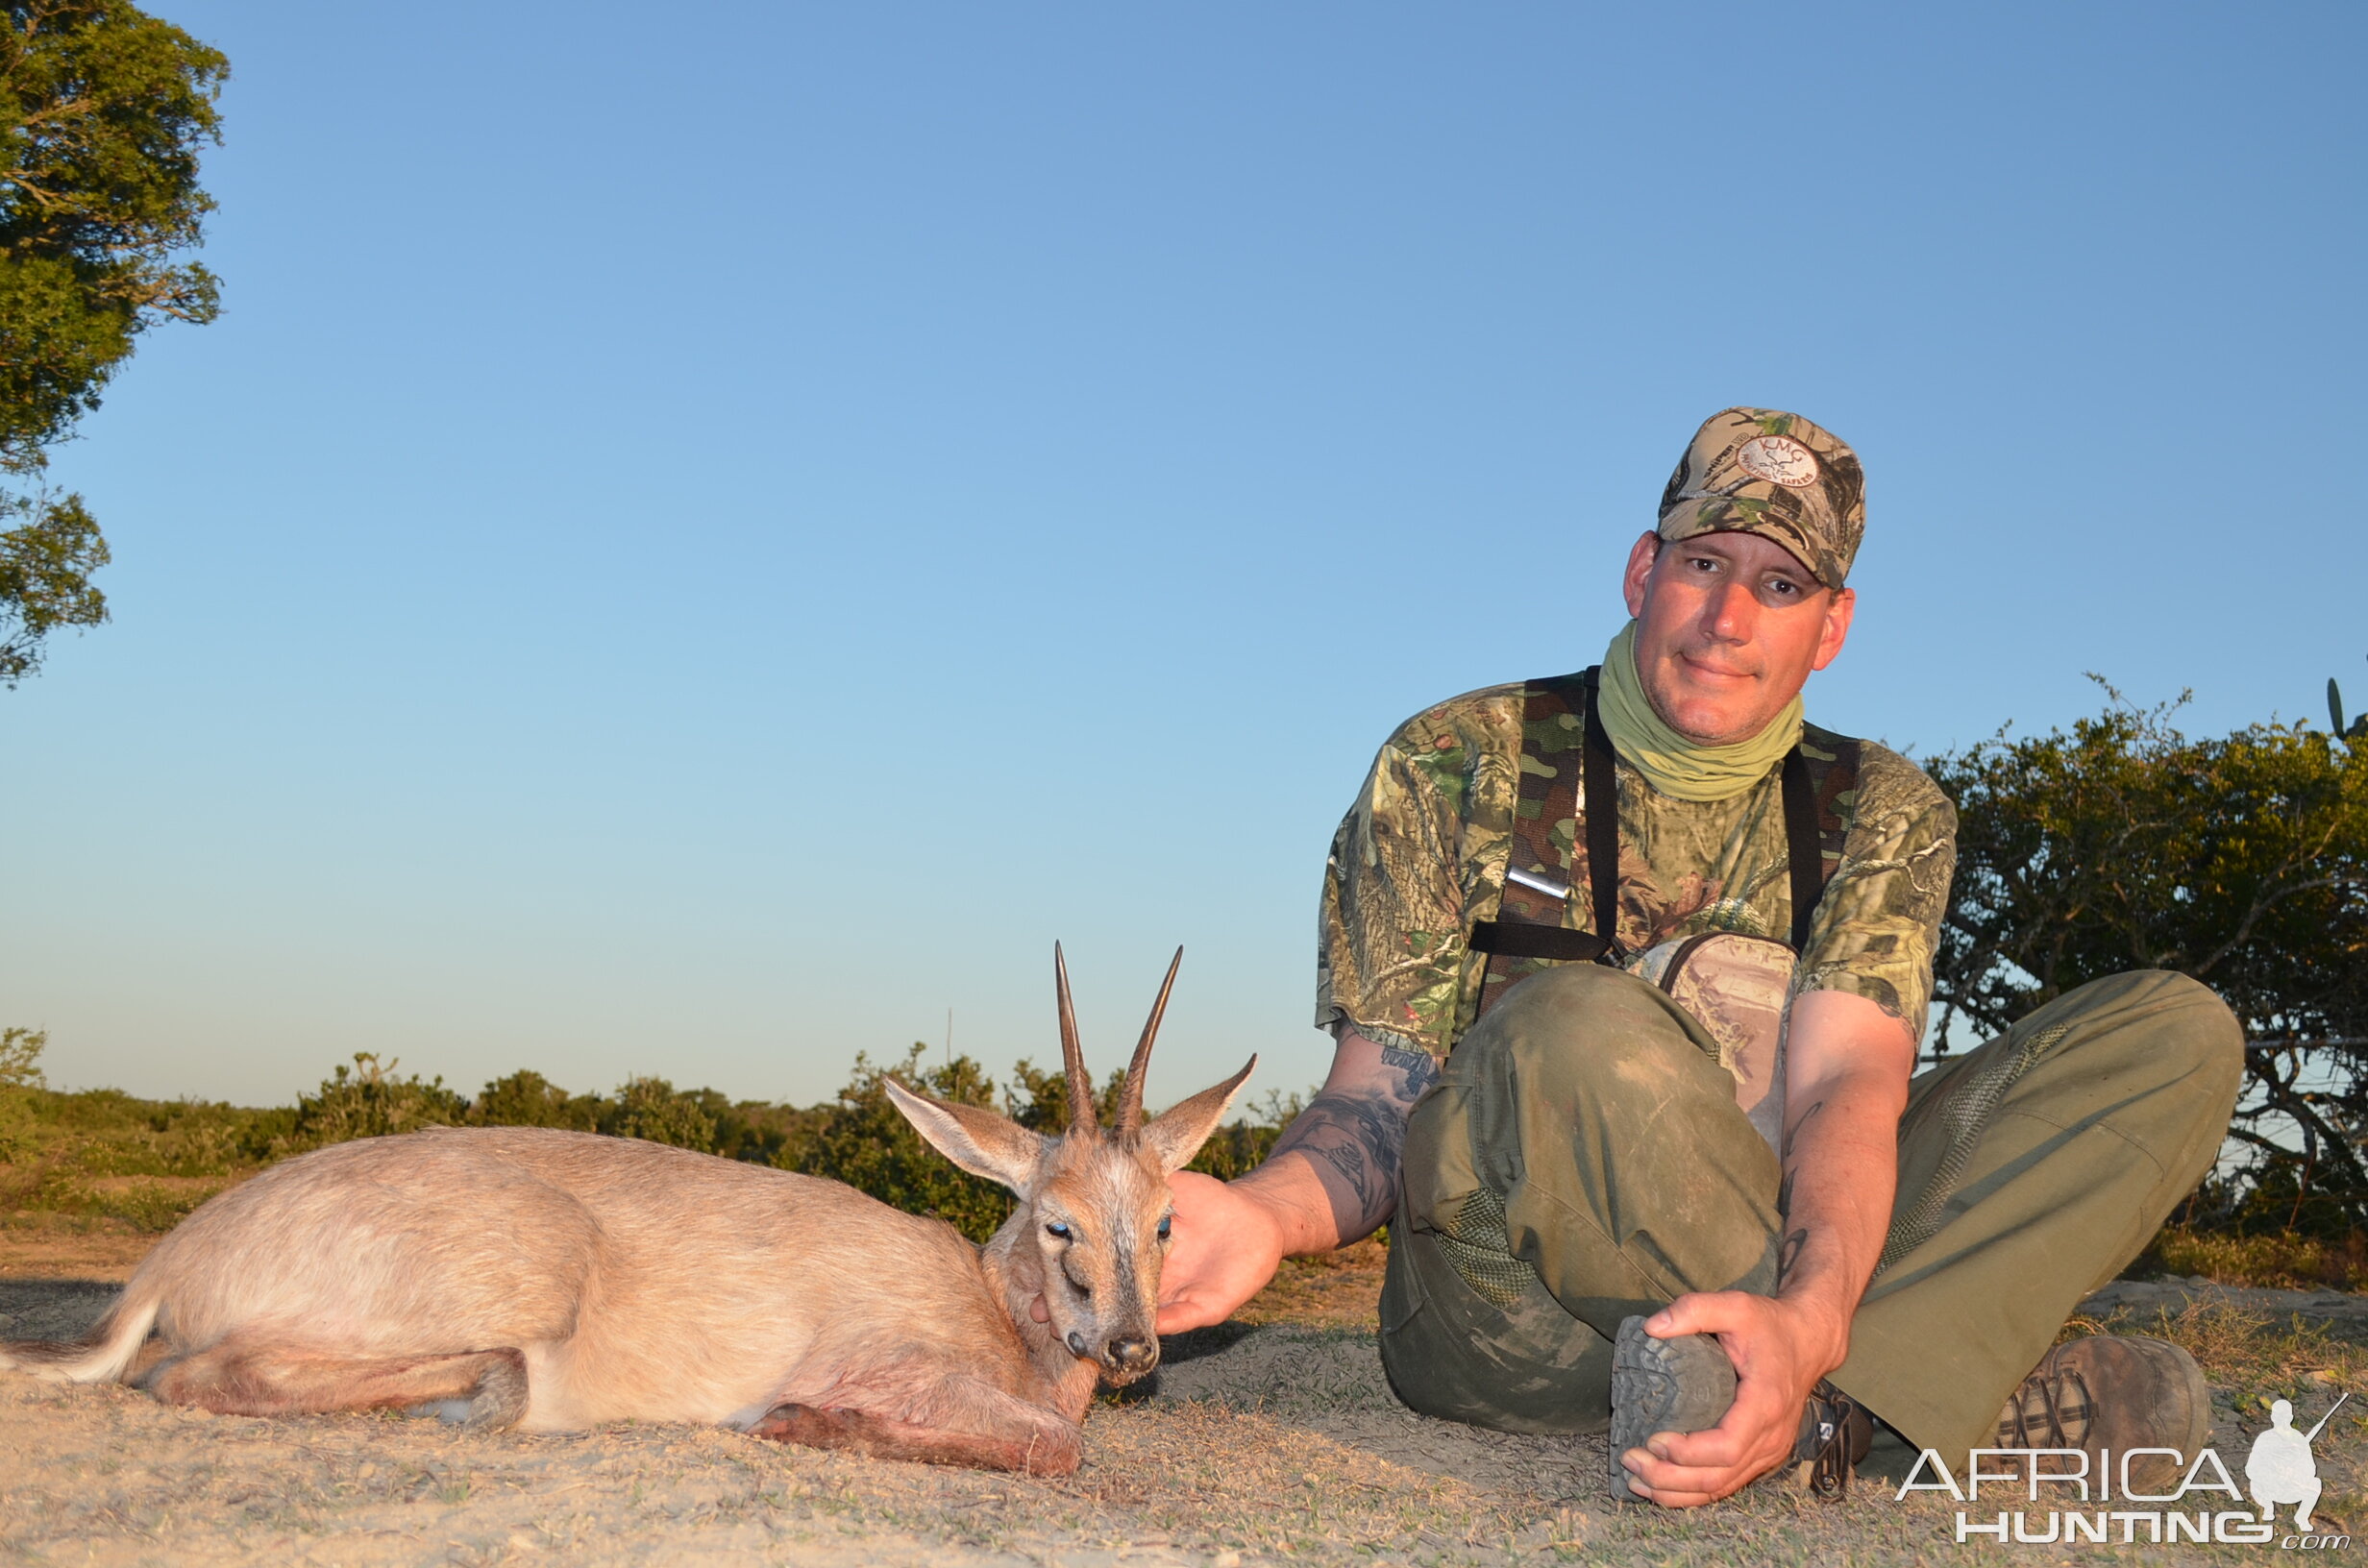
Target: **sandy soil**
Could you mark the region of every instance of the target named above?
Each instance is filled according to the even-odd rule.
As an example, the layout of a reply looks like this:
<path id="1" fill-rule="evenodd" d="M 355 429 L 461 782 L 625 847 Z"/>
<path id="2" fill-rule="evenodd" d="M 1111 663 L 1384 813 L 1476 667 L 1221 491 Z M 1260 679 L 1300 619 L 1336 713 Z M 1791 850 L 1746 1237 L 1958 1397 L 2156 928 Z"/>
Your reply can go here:
<path id="1" fill-rule="evenodd" d="M 34 1227 L 19 1225 L 0 1230 L 0 1280 L 21 1279 L 76 1280 L 123 1283 L 158 1237 L 153 1234 L 133 1231 L 128 1227 L 91 1230 Z"/>
<path id="2" fill-rule="evenodd" d="M 1379 1257 L 1368 1248 L 1336 1263 L 1296 1267 L 1236 1323 L 1172 1339 L 1154 1386 L 1100 1402 L 1088 1419 L 1086 1465 L 1063 1480 L 990 1476 L 781 1447 L 713 1429 L 629 1425 L 556 1436 L 466 1433 L 432 1421 L 376 1415 L 270 1420 L 199 1415 L 117 1386 L 62 1388 L 0 1374 L 0 1560 L 112 1565 L 517 1563 L 1064 1565 L 1367 1561 L 1694 1563 L 1982 1562 L 1984 1550 L 1955 1545 L 1946 1510 L 1866 1484 L 1830 1506 L 1765 1484 L 1716 1508 L 1680 1517 L 1609 1503 L 1602 1439 L 1516 1437 L 1417 1417 L 1390 1398 L 1369 1334 Z M 34 1277 L 0 1254 L 0 1337 L 67 1335 L 101 1311 L 137 1249 L 92 1244 L 82 1280 Z M 2184 1559 L 2167 1548 L 2136 1548 L 2153 1564 Z M 2169 1295 L 2100 1306 L 2172 1305 Z"/>

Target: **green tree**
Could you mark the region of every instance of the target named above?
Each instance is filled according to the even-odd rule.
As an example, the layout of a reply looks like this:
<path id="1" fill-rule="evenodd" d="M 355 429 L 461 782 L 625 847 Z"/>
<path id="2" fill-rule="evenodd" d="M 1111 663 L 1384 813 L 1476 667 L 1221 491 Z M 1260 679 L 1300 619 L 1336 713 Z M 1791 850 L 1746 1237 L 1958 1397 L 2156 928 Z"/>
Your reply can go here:
<path id="1" fill-rule="evenodd" d="M 351 1139 L 411 1132 L 430 1126 L 462 1124 L 468 1101 L 444 1085 L 440 1076 L 429 1081 L 396 1071 L 400 1061 L 381 1062 L 374 1052 L 357 1052 L 352 1068 L 339 1064 L 314 1093 L 300 1095 L 288 1129 L 272 1137 L 270 1149 L 258 1151 L 275 1158 Z"/>
<path id="2" fill-rule="evenodd" d="M 572 1094 L 548 1081 L 541 1073 L 523 1069 L 486 1084 L 468 1109 L 467 1120 L 473 1125 L 543 1127 L 593 1132 L 598 1127 L 604 1105 L 601 1096 Z"/>
<path id="3" fill-rule="evenodd" d="M 202 243 L 202 219 L 215 205 L 198 184 L 200 146 L 219 141 L 218 95 L 229 70 L 223 55 L 123 0 L 0 0 L 0 472 L 34 487 L 0 500 L 0 683 L 10 685 L 37 669 L 50 631 L 103 622 L 106 600 L 89 576 L 109 559 L 105 539 L 78 495 L 60 495 L 37 484 L 49 448 L 68 437 L 149 327 L 169 319 L 204 325 L 219 313 L 219 282 L 204 266 L 181 258 Z"/>
<path id="4" fill-rule="evenodd" d="M 1306 1096 L 1296 1091 L 1287 1095 L 1278 1090 L 1270 1090 L 1251 1112 L 1220 1126 L 1184 1168 L 1230 1181 L 1252 1170 L 1269 1156 L 1284 1131 L 1306 1107 Z"/>
<path id="5" fill-rule="evenodd" d="M 702 1105 L 698 1094 L 677 1091 L 667 1079 L 638 1076 L 629 1079 L 603 1110 L 598 1131 L 613 1136 L 641 1139 L 707 1153 L 715 1152 L 715 1119 Z"/>
<path id="6" fill-rule="evenodd" d="M 2353 1229 L 2368 1222 L 2368 1170 L 2360 1142 L 2368 1128 L 2368 769 L 2357 752 L 2303 724 L 2258 723 L 2221 739 L 2189 739 L 2170 723 L 2176 704 L 2139 711 L 2114 697 L 2106 712 L 2063 731 L 2010 742 L 2005 735 L 1927 765 L 1960 810 L 1960 863 L 1936 968 L 1942 1037 L 1958 1015 L 1991 1033 L 2082 983 L 2134 968 L 2183 970 L 2213 988 L 2236 1013 L 2248 1039 L 2247 1076 L 2216 1195 L 2221 1219 L 2248 1228 Z"/>
<path id="7" fill-rule="evenodd" d="M 853 1075 L 833 1105 L 825 1108 L 810 1137 L 797 1153 L 791 1168 L 842 1181 L 900 1210 L 942 1217 L 974 1240 L 984 1241 L 1010 1214 L 1013 1200 L 1000 1187 L 961 1171 L 920 1138 L 888 1098 L 880 1081 L 886 1073 L 947 1101 L 983 1107 L 995 1105 L 996 1088 L 979 1064 L 963 1054 L 932 1068 L 925 1066 L 928 1046 L 916 1041 L 902 1062 L 888 1069 L 875 1068 L 864 1052 L 857 1053 Z"/>
<path id="8" fill-rule="evenodd" d="M 43 1087 L 44 1076 L 37 1061 L 47 1042 L 46 1032 L 12 1026 L 0 1030 L 0 1164 L 11 1163 L 32 1151 L 33 1117 L 29 1104 L 30 1091 Z"/>
<path id="9" fill-rule="evenodd" d="M 1066 1132 L 1071 1123 L 1066 1071 L 1046 1072 L 1035 1067 L 1028 1058 L 1015 1063 L 1011 1081 L 1003 1090 L 1004 1113 L 1021 1125 L 1050 1136 Z M 1105 1128 L 1117 1120 L 1119 1096 L 1124 1083 L 1125 1068 L 1115 1066 L 1095 1096 L 1097 1119 Z"/>

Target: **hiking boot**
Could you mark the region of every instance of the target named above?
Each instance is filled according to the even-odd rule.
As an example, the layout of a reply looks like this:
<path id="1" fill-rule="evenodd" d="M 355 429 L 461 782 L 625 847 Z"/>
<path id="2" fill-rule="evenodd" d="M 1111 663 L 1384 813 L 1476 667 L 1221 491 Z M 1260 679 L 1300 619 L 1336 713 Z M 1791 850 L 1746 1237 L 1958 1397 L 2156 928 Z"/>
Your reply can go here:
<path id="1" fill-rule="evenodd" d="M 2210 1395 L 2203 1373 L 2186 1350 L 2161 1339 L 2136 1335 L 2098 1335 L 2070 1340 L 2052 1349 L 2010 1395 L 1999 1417 L 1996 1446 L 2003 1449 L 2059 1449 L 2087 1452 L 2093 1479 L 2104 1450 L 2125 1456 L 2134 1449 L 2177 1449 L 2182 1458 L 2147 1454 L 2129 1468 L 2128 1482 L 2149 1491 L 2163 1491 L 2183 1476 L 2185 1465 L 2210 1435 Z M 2021 1461 L 1992 1460 L 1983 1467 L 1986 1480 L 1996 1463 L 2021 1478 Z M 2112 1479 L 2118 1490 L 2123 1481 L 2117 1467 Z"/>
<path id="2" fill-rule="evenodd" d="M 1737 1379 L 1731 1362 L 1714 1335 L 1698 1335 L 1657 1339 L 1644 1332 L 1642 1315 L 1624 1318 L 1615 1338 L 1609 1455 L 1613 1494 L 1619 1501 L 1645 1501 L 1631 1489 L 1631 1475 L 1619 1462 L 1619 1457 L 1660 1432 L 1690 1433 L 1714 1426 L 1734 1401 Z M 1821 1380 L 1806 1401 L 1793 1456 L 1795 1477 L 1818 1497 L 1834 1497 L 1845 1492 L 1851 1467 L 1867 1455 L 1873 1436 L 1872 1418 L 1840 1391 Z"/>
<path id="3" fill-rule="evenodd" d="M 1641 1314 L 1623 1318 L 1615 1339 L 1609 1451 L 1613 1495 L 1621 1502 L 1646 1502 L 1631 1489 L 1632 1475 L 1619 1463 L 1620 1456 L 1661 1432 L 1689 1433 L 1714 1427 L 1733 1402 L 1737 1382 L 1732 1363 L 1714 1336 L 1699 1335 L 1656 1338 L 1645 1333 Z"/>
<path id="4" fill-rule="evenodd" d="M 1820 1379 L 1807 1399 L 1793 1455 L 1793 1480 L 1813 1495 L 1826 1500 L 1845 1495 L 1855 1465 L 1866 1458 L 1872 1447 L 1875 1422 L 1869 1412 L 1828 1382 Z"/>

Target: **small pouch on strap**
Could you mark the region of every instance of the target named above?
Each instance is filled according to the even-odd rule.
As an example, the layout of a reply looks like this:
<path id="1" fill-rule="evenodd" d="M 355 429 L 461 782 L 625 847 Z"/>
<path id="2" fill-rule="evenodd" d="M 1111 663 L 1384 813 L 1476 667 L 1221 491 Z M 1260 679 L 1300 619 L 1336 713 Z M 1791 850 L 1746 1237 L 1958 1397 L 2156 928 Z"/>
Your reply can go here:
<path id="1" fill-rule="evenodd" d="M 1797 745 L 1782 762 L 1780 789 L 1787 832 L 1791 915 L 1790 941 L 1735 932 L 1704 933 L 1658 943 L 1623 966 L 1666 992 L 1714 1041 L 1718 1063 L 1735 1080 L 1737 1102 L 1771 1147 L 1781 1152 L 1785 1108 L 1786 1034 L 1792 982 L 1800 953 L 1806 950 L 1828 870 L 1822 847 L 1816 778 Z M 1841 784 L 1855 781 L 1855 750 Z"/>
<path id="2" fill-rule="evenodd" d="M 1737 1102 L 1773 1149 L 1781 1146 L 1784 1109 L 1785 1020 L 1796 956 L 1790 945 L 1775 939 L 1736 933 L 1708 933 L 1660 943 L 1632 960 L 1627 968 L 1666 992 L 1714 1041 L 1718 1064 L 1734 1077 Z"/>

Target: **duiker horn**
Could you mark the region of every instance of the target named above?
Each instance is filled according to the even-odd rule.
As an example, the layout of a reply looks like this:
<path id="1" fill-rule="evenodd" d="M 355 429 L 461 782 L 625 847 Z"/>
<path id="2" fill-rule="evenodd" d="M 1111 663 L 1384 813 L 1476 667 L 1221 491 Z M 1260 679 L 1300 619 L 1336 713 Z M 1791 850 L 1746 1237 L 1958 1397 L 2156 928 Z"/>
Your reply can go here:
<path id="1" fill-rule="evenodd" d="M 1143 1122 L 1143 1103 L 1148 1058 L 1180 965 L 1183 948 L 1178 946 L 1130 1063 L 1120 1100 L 1117 1135 L 1123 1137 L 1138 1132 Z"/>
<path id="2" fill-rule="evenodd" d="M 1071 1130 L 1089 1133 L 1098 1127 L 1092 1080 L 1085 1066 L 1061 945 L 1055 942 L 1055 963 L 1059 1021 L 1069 1102 Z"/>

